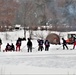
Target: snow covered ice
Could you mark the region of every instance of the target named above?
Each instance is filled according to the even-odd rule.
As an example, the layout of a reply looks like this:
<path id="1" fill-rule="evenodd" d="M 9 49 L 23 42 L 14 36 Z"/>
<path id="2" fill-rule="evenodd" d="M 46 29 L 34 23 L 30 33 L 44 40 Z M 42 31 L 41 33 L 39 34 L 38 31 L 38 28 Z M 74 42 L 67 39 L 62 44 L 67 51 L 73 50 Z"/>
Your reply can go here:
<path id="1" fill-rule="evenodd" d="M 34 47 L 32 54 L 30 51 L 28 54 L 27 50 L 27 46 L 26 45 L 27 41 L 23 41 L 22 43 L 21 50 L 20 52 L 0 52 L 0 75 L 16 75 L 16 74 L 20 75 L 25 74 L 25 75 L 30 74 L 35 74 L 33 75 L 40 74 L 44 74 L 48 75 L 47 74 L 51 75 L 55 74 L 59 75 L 57 74 L 61 75 L 65 74 L 66 75 L 71 75 L 69 74 L 75 75 L 76 73 L 76 49 L 72 50 L 71 50 L 73 47 L 73 45 L 68 45 L 69 49 L 70 50 L 64 49 L 66 50 L 63 50 L 61 45 L 50 45 L 50 47 L 49 51 L 44 51 L 44 50 L 41 52 L 37 50 L 38 48 L 37 40 L 32 40 L 33 44 L 33 48 Z M 10 38 L 7 39 L 9 40 L 5 40 L 5 36 L 4 38 L 5 33 L 0 33 L 0 37 L 2 38 L 3 45 L 2 43 L 2 50 L 6 49 L 5 48 L 6 43 L 9 42 L 9 43 L 13 42 L 15 46 L 16 40 L 20 35 L 21 32 L 21 35 L 22 33 L 21 38 L 23 34 L 22 35 L 23 31 L 17 31 L 15 32 L 9 32 L 11 33 L 6 32 L 9 34 Z M 59 48 L 58 50 L 56 49 Z"/>

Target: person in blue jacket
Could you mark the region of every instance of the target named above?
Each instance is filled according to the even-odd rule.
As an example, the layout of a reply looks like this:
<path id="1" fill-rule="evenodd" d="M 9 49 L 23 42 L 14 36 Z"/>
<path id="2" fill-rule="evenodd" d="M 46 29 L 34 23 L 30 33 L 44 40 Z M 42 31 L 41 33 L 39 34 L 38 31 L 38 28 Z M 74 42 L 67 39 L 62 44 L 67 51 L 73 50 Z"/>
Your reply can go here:
<path id="1" fill-rule="evenodd" d="M 45 44 L 44 42 L 45 46 L 45 51 L 48 51 L 50 46 L 50 44 L 48 40 L 45 40 Z"/>
<path id="2" fill-rule="evenodd" d="M 42 51 L 44 49 L 43 46 L 44 41 L 41 39 L 36 40 L 38 41 L 38 47 L 39 45 L 38 50 L 38 51 Z"/>

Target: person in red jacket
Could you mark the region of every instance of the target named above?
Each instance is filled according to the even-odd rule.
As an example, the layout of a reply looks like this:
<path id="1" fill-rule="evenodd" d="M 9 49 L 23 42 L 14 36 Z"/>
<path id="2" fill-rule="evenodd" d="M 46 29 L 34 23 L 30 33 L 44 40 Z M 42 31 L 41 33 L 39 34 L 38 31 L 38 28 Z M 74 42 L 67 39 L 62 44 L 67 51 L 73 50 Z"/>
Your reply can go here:
<path id="1" fill-rule="evenodd" d="M 21 44 L 21 40 L 18 39 L 16 43 L 16 51 L 20 51 Z"/>
<path id="2" fill-rule="evenodd" d="M 76 38 L 74 36 L 73 48 L 74 49 L 75 49 L 76 43 Z"/>

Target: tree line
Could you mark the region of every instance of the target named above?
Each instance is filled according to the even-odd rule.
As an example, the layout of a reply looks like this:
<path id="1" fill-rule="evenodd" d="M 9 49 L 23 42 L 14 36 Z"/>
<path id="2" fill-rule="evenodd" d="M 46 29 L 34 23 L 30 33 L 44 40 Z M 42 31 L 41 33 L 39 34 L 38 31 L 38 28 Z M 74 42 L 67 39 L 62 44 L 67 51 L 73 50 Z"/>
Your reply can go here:
<path id="1" fill-rule="evenodd" d="M 75 27 L 76 21 L 76 0 L 0 0 L 0 29 L 5 27 L 6 30 L 9 27 L 7 26 L 12 26 L 12 27 L 16 24 L 20 24 L 25 27 L 30 26 L 42 26 L 44 25 L 49 26 L 53 26 L 51 27 L 55 30 L 64 30 L 65 28 L 65 31 L 74 30 L 76 30 L 76 25 Z"/>

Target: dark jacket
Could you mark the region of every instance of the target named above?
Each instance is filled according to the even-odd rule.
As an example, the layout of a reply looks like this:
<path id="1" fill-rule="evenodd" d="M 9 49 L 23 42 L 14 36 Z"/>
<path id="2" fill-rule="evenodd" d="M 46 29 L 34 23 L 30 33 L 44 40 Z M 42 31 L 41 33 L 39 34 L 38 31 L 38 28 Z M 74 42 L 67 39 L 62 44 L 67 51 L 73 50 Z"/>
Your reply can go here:
<path id="1" fill-rule="evenodd" d="M 48 40 L 45 41 L 45 46 L 50 46 L 50 44 Z"/>
<path id="2" fill-rule="evenodd" d="M 28 40 L 27 45 L 27 46 L 31 46 L 32 48 L 32 44 L 31 40 Z"/>
<path id="3" fill-rule="evenodd" d="M 11 46 L 11 50 L 15 50 L 15 47 L 12 43 Z"/>
<path id="4" fill-rule="evenodd" d="M 63 38 L 62 38 L 64 46 L 65 45 L 67 44 L 67 43 L 65 39 Z"/>
<path id="5" fill-rule="evenodd" d="M 0 38 L 0 46 L 2 44 L 2 40 Z"/>
<path id="6" fill-rule="evenodd" d="M 11 47 L 8 43 L 6 46 L 6 50 L 11 50 Z"/>
<path id="7" fill-rule="evenodd" d="M 44 41 L 43 40 L 39 40 L 39 44 L 40 46 L 43 45 Z"/>

